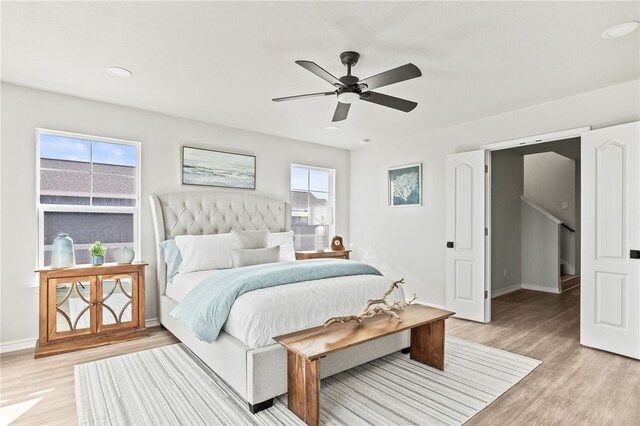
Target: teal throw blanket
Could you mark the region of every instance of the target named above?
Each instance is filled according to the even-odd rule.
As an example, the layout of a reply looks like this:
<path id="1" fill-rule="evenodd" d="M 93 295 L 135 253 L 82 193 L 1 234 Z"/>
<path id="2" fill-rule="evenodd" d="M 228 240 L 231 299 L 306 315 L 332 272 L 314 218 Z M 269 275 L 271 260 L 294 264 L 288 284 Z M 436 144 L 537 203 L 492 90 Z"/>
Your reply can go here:
<path id="1" fill-rule="evenodd" d="M 310 260 L 282 262 L 256 265 L 239 268 L 220 270 L 197 285 L 171 313 L 172 317 L 184 323 L 191 328 L 200 339 L 209 343 L 215 340 L 227 319 L 233 304 L 239 296 L 249 291 L 292 283 L 353 275 L 382 275 L 378 270 L 369 265 L 354 261 L 331 259 L 314 259 Z"/>

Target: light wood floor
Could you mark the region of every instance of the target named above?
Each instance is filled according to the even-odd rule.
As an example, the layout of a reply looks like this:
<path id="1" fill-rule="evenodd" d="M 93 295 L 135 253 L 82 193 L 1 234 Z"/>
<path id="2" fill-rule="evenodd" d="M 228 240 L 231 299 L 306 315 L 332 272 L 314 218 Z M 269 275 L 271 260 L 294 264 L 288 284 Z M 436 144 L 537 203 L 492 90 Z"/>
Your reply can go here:
<path id="1" fill-rule="evenodd" d="M 469 425 L 531 425 L 535 424 L 572 425 L 640 425 L 640 361 L 635 360 L 579 346 L 579 287 L 559 295 L 523 290 L 493 299 L 493 321 L 488 325 L 453 319 L 447 321 L 447 333 L 462 338 L 538 359 L 543 361 L 542 365 L 470 421 Z M 77 423 L 74 390 L 73 365 L 173 343 L 176 339 L 163 329 L 151 329 L 150 338 L 34 360 L 31 351 L 20 351 L 2 355 L 0 363 L 1 369 L 0 406 L 5 407 L 14 404 L 28 404 L 43 398 L 18 418 L 15 424 L 52 424 L 69 425 Z"/>

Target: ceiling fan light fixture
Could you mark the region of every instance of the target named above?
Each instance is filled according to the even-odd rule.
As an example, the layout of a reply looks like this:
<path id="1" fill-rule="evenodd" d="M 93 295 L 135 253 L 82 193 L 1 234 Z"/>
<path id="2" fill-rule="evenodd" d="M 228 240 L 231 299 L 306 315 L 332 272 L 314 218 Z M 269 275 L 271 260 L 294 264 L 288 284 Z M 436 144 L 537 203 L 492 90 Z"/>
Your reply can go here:
<path id="1" fill-rule="evenodd" d="M 358 93 L 352 92 L 343 92 L 338 94 L 338 98 L 339 102 L 347 104 L 351 104 L 354 103 L 360 99 L 360 95 Z"/>
<path id="2" fill-rule="evenodd" d="M 621 23 L 613 26 L 609 28 L 602 33 L 602 37 L 605 39 L 614 39 L 622 37 L 630 34 L 640 28 L 640 22 L 636 21 L 629 21 L 627 22 Z"/>

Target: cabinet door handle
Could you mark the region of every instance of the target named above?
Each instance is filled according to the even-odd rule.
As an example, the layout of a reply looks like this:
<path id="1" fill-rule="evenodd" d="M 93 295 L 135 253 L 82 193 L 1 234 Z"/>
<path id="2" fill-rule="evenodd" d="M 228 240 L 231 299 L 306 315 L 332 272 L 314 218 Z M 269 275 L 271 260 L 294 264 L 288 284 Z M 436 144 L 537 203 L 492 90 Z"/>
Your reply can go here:
<path id="1" fill-rule="evenodd" d="M 633 259 L 640 259 L 640 250 L 630 250 L 630 258 Z"/>
<path id="2" fill-rule="evenodd" d="M 446 247 L 449 248 L 454 248 L 454 242 L 450 241 L 449 240 L 446 244 Z"/>

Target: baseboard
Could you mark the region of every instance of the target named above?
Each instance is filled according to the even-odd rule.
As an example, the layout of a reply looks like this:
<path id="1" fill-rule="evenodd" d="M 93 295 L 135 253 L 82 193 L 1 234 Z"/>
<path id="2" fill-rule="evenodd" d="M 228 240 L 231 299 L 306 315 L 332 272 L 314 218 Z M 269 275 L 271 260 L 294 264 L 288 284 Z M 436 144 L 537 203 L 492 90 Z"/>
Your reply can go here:
<path id="1" fill-rule="evenodd" d="M 442 306 L 437 304 L 429 303 L 420 300 L 416 300 L 412 303 L 418 304 L 443 310 L 448 310 L 446 306 Z"/>
<path id="2" fill-rule="evenodd" d="M 491 297 L 494 298 L 522 289 L 522 284 L 515 284 L 513 285 L 499 290 L 493 291 L 492 292 Z"/>
<path id="3" fill-rule="evenodd" d="M 159 319 L 157 318 L 152 318 L 150 319 L 146 319 L 145 322 L 145 326 L 146 328 L 157 327 L 161 325 Z"/>
<path id="4" fill-rule="evenodd" d="M 560 294 L 560 291 L 557 289 L 552 289 L 548 287 L 526 284 L 522 284 L 522 288 L 524 289 L 538 291 L 546 292 L 556 294 Z"/>
<path id="5" fill-rule="evenodd" d="M 29 349 L 33 349 L 38 339 L 36 338 L 30 338 L 28 339 L 24 339 L 6 342 L 0 343 L 0 353 L 6 353 L 20 350 Z M 158 318 L 153 318 L 145 320 L 145 326 L 148 328 L 161 326 Z"/>
<path id="6" fill-rule="evenodd" d="M 35 348 L 35 345 L 38 339 L 36 338 L 30 338 L 24 339 L 0 343 L 0 353 L 5 353 L 10 352 L 27 349 L 31 349 Z"/>

